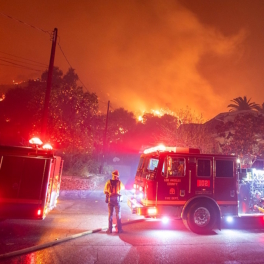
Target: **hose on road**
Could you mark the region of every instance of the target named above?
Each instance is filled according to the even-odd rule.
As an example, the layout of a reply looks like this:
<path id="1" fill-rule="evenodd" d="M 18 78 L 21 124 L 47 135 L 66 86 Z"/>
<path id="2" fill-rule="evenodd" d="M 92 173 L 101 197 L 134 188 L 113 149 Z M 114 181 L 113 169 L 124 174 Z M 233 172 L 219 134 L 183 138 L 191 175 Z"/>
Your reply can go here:
<path id="1" fill-rule="evenodd" d="M 90 230 L 80 233 L 64 238 L 42 244 L 15 251 L 3 254 L 0 255 L 0 259 L 8 258 L 13 257 L 20 255 L 25 254 L 36 251 L 46 248 L 54 246 L 60 243 L 61 243 L 74 239 L 87 235 L 88 235 L 102 231 L 106 230 L 109 227 L 105 227 L 97 229 L 94 230 Z M 135 220 L 124 223 L 121 224 L 124 225 L 125 225 L 137 222 L 144 220 L 145 219 L 138 219 L 140 220 Z"/>
<path id="2" fill-rule="evenodd" d="M 106 227 L 104 228 L 97 229 L 93 230 L 90 230 L 77 234 L 70 236 L 65 238 L 59 239 L 55 241 L 50 242 L 39 245 L 34 246 L 8 253 L 7 253 L 0 255 L 0 259 L 12 257 L 28 253 L 42 249 L 49 247 L 51 247 L 60 243 L 64 242 L 77 238 L 94 233 L 96 233 L 104 230 L 108 228 Z"/>

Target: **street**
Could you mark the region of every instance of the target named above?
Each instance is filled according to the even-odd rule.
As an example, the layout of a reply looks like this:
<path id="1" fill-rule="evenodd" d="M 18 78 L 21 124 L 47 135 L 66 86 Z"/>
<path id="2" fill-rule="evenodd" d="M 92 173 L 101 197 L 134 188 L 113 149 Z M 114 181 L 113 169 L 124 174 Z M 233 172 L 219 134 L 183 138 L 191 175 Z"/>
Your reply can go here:
<path id="1" fill-rule="evenodd" d="M 91 192 L 87 199 L 68 199 L 61 197 L 56 208 L 43 220 L 7 220 L 0 222 L 0 255 L 43 244 L 47 245 L 51 242 L 58 243 L 35 251 L 6 258 L 0 258 L 0 263 L 264 263 L 264 219 L 253 219 L 237 220 L 229 227 L 223 223 L 222 231 L 217 230 L 208 235 L 197 235 L 186 229 L 181 220 L 174 220 L 165 225 L 160 220 L 147 219 L 131 214 L 126 202 L 126 196 L 122 204 L 122 218 L 124 233 L 120 234 L 114 233 L 106 234 L 105 229 L 107 225 L 107 205 L 104 201 L 104 194 L 100 188 Z M 72 239 L 72 235 L 81 234 L 87 230 L 104 229 L 96 232 Z M 58 242 L 68 236 L 69 240 L 64 242 Z"/>

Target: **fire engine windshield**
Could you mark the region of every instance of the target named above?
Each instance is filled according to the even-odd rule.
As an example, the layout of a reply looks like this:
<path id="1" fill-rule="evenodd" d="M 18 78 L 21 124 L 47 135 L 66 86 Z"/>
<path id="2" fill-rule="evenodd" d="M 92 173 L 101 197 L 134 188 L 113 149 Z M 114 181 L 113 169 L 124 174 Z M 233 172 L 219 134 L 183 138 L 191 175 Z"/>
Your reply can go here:
<path id="1" fill-rule="evenodd" d="M 149 171 L 153 171 L 157 168 L 159 160 L 160 159 L 153 158 L 149 158 L 146 163 L 147 167 L 146 167 Z"/>
<path id="2" fill-rule="evenodd" d="M 139 163 L 137 171 L 137 175 L 145 178 L 146 175 L 145 174 L 150 172 L 154 172 L 158 165 L 159 159 L 160 158 L 152 157 L 141 157 Z"/>

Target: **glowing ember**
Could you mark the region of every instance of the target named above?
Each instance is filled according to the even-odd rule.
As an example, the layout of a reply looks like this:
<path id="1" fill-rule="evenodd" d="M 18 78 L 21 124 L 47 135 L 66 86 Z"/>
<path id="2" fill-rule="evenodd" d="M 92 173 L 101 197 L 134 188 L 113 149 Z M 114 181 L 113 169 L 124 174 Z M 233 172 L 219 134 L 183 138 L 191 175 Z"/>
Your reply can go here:
<path id="1" fill-rule="evenodd" d="M 5 98 L 5 94 L 2 94 L 0 98 L 0 101 L 3 101 Z"/>

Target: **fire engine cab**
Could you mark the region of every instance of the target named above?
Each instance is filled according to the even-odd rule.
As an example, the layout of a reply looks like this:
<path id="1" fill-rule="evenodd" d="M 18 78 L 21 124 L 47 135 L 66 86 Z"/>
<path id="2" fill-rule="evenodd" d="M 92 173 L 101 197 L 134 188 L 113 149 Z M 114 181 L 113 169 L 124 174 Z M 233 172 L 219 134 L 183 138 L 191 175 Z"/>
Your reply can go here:
<path id="1" fill-rule="evenodd" d="M 196 233 L 206 233 L 215 228 L 221 229 L 221 217 L 228 217 L 239 216 L 239 214 L 260 214 L 264 213 L 264 172 L 261 177 L 253 173 L 239 177 L 240 170 L 237 164 L 237 157 L 229 155 L 200 154 L 199 149 L 159 146 L 147 149 L 141 156 L 135 178 L 134 189 L 134 196 L 128 199 L 128 204 L 132 212 L 149 217 L 160 218 L 158 217 L 181 218 L 187 228 Z M 258 190 L 256 190 L 256 183 L 252 182 L 257 179 Z M 243 195 L 239 192 L 243 189 Z"/>
<path id="2" fill-rule="evenodd" d="M 44 219 L 50 210 L 52 210 L 56 205 L 59 194 L 62 170 L 63 162 L 59 156 L 55 156 L 50 145 L 39 146 L 43 143 L 38 139 L 34 138 L 30 141 L 35 147 L 7 146 L 0 146 L 0 218 L 5 219 L 19 218 L 22 219 Z"/>

